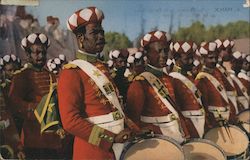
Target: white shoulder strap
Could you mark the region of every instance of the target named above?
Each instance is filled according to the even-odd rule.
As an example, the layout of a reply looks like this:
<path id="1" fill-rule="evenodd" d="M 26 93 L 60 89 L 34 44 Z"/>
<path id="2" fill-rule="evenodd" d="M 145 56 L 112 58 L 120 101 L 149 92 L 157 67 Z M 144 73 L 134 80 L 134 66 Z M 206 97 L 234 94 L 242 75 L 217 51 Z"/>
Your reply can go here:
<path id="1" fill-rule="evenodd" d="M 109 101 L 113 104 L 113 106 L 117 108 L 120 113 L 125 117 L 124 113 L 120 104 L 117 96 L 113 86 L 112 84 L 106 76 L 96 67 L 90 63 L 86 61 L 77 59 L 69 63 L 76 65 L 92 79 L 96 84 Z"/>
<path id="2" fill-rule="evenodd" d="M 149 82 L 149 83 L 154 90 L 156 94 L 157 94 L 160 99 L 169 110 L 173 113 L 175 117 L 179 119 L 179 116 L 173 105 L 169 102 L 169 100 L 165 99 L 167 98 L 162 95 L 164 94 L 168 94 L 168 91 L 164 84 L 162 84 L 162 83 L 156 76 L 149 72 L 144 72 L 139 75 L 143 77 Z"/>
<path id="3" fill-rule="evenodd" d="M 202 107 L 203 105 L 201 101 L 201 98 L 196 96 L 197 92 L 199 92 L 199 91 L 193 82 L 191 81 L 186 77 L 180 73 L 176 72 L 171 72 L 169 75 L 174 78 L 181 80 L 185 85 L 187 87 L 189 88 L 187 89 L 190 89 L 196 99 L 200 104 Z"/>
<path id="4" fill-rule="evenodd" d="M 235 88 L 234 84 L 230 76 L 229 75 L 229 74 L 222 66 L 218 64 L 218 65 L 215 66 L 219 69 L 219 70 L 226 78 L 231 85 L 231 86 Z"/>
<path id="5" fill-rule="evenodd" d="M 197 77 L 202 78 L 206 77 L 213 85 L 223 98 L 228 104 L 229 102 L 228 98 L 226 92 L 226 91 L 225 89 L 215 77 L 208 73 L 204 72 L 199 72 L 199 75 L 198 73 Z"/>
<path id="6" fill-rule="evenodd" d="M 248 81 L 250 81 L 250 77 L 247 76 L 246 73 L 241 72 L 238 74 L 238 78 L 240 78 L 244 79 Z"/>
<path id="7" fill-rule="evenodd" d="M 243 94 L 248 100 L 249 102 L 249 96 L 247 92 L 247 90 L 240 80 L 239 80 L 238 76 L 237 78 L 234 74 L 229 75 L 231 76 L 233 80 L 234 80 L 241 90 Z"/>

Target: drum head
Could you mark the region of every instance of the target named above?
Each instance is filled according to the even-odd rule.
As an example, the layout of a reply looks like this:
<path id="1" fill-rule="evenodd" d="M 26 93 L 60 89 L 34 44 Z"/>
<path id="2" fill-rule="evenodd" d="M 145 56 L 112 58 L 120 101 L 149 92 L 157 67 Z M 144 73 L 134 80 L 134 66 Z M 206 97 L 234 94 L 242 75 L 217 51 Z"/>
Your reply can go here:
<path id="1" fill-rule="evenodd" d="M 145 139 L 141 139 L 135 143 L 131 143 L 127 145 L 123 151 L 120 159 L 123 160 L 123 159 L 128 160 L 167 160 L 165 159 L 172 160 L 184 160 L 184 154 L 182 148 L 181 150 L 181 146 L 171 139 L 167 137 L 163 136 L 159 136 Z"/>
<path id="2" fill-rule="evenodd" d="M 239 121 L 240 121 L 250 124 L 250 110 L 245 110 L 241 112 L 238 114 L 238 117 Z"/>
<path id="3" fill-rule="evenodd" d="M 222 148 L 227 156 L 233 156 L 238 155 L 245 152 L 247 150 L 249 141 L 247 135 L 239 128 L 235 126 L 231 125 L 230 124 L 229 128 L 232 138 L 229 137 L 224 127 L 220 127 L 214 128 L 210 130 L 205 134 L 204 138 L 212 141 Z"/>
<path id="4" fill-rule="evenodd" d="M 212 142 L 208 140 L 200 139 L 192 139 L 183 145 L 183 146 L 185 157 L 188 160 L 226 160 L 226 157 L 222 149 L 218 146 Z"/>

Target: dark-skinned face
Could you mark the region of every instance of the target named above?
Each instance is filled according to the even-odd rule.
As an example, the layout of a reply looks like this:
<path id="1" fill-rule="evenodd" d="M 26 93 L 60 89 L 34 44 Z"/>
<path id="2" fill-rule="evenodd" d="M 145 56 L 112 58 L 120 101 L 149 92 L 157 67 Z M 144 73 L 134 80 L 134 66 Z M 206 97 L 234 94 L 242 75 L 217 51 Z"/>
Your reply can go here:
<path id="1" fill-rule="evenodd" d="M 13 63 L 9 63 L 5 64 L 4 68 L 5 78 L 8 79 L 12 79 L 13 75 L 14 72 L 18 69 L 17 65 L 16 65 Z"/>
<path id="2" fill-rule="evenodd" d="M 180 56 L 177 60 L 177 62 L 179 66 L 180 67 L 184 70 L 187 71 L 191 71 L 193 67 L 193 54 L 191 53 L 187 54 L 180 54 Z"/>
<path id="3" fill-rule="evenodd" d="M 114 67 L 118 69 L 119 68 L 127 66 L 126 65 L 126 59 L 124 58 L 118 57 L 118 58 L 113 60 L 114 62 Z"/>
<path id="4" fill-rule="evenodd" d="M 213 53 L 210 53 L 204 57 L 204 63 L 207 68 L 214 69 L 215 68 L 217 63 L 218 63 L 218 56 L 216 52 L 211 52 Z"/>
<path id="5" fill-rule="evenodd" d="M 246 71 L 250 71 L 250 62 L 247 62 L 247 60 L 245 58 L 242 64 L 242 69 Z"/>
<path id="6" fill-rule="evenodd" d="M 83 36 L 81 40 L 80 40 L 83 46 L 83 50 L 87 52 L 88 53 L 94 54 L 99 53 L 103 50 L 105 44 L 104 31 L 101 25 L 102 24 L 93 24 L 95 23 L 86 25 L 86 32 Z"/>
<path id="7" fill-rule="evenodd" d="M 243 59 L 241 58 L 239 59 L 232 59 L 231 63 L 232 65 L 232 69 L 236 71 L 240 71 L 241 68 L 243 63 Z"/>
<path id="8" fill-rule="evenodd" d="M 30 47 L 31 53 L 28 55 L 30 59 L 30 61 L 34 66 L 38 68 L 42 68 L 45 65 L 46 61 L 47 48 L 43 45 L 35 44 Z"/>
<path id="9" fill-rule="evenodd" d="M 149 48 L 147 52 L 147 57 L 149 61 L 149 64 L 153 66 L 158 68 L 162 68 L 166 66 L 166 62 L 168 55 L 169 47 L 165 44 L 162 42 L 154 42 L 150 44 L 149 43 Z"/>
<path id="10" fill-rule="evenodd" d="M 220 57 L 223 59 L 221 60 L 227 62 L 230 61 L 232 58 L 232 49 L 228 47 L 228 48 L 221 50 L 220 55 Z"/>

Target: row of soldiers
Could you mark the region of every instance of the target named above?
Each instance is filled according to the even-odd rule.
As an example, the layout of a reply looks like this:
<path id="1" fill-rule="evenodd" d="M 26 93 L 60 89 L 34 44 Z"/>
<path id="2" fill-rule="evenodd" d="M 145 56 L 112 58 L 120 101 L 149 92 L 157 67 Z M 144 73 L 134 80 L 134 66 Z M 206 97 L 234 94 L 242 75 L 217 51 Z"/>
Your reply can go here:
<path id="1" fill-rule="evenodd" d="M 141 40 L 141 48 L 131 51 L 124 49 L 110 51 L 108 62 L 103 62 L 98 58 L 105 44 L 104 31 L 102 27 L 102 21 L 105 15 L 97 7 L 88 7 L 77 11 L 68 19 L 67 26 L 76 36 L 79 49 L 76 54 L 76 59 L 67 63 L 65 56 L 61 55 L 53 59 L 46 61 L 47 48 L 51 45 L 48 37 L 42 33 L 32 33 L 23 38 L 21 45 L 27 54 L 29 61 L 23 68 L 19 69 L 21 62 L 15 55 L 5 55 L 0 61 L 4 77 L 1 86 L 1 138 L 5 141 L 1 141 L 1 154 L 9 154 L 13 157 L 33 159 L 64 159 L 71 159 L 73 150 L 73 159 L 113 159 L 117 158 L 118 146 L 131 139 L 136 135 L 150 131 L 170 137 L 180 143 L 192 138 L 202 138 L 205 132 L 219 125 L 221 120 L 234 124 L 238 123 L 237 114 L 244 110 L 249 109 L 250 55 L 246 55 L 239 52 L 232 52 L 234 42 L 228 39 L 202 43 L 198 46 L 192 41 L 173 41 L 168 33 L 158 30 L 147 33 Z M 14 144 L 7 139 L 15 137 Z M 226 70 L 225 65 L 230 66 L 230 70 Z"/>

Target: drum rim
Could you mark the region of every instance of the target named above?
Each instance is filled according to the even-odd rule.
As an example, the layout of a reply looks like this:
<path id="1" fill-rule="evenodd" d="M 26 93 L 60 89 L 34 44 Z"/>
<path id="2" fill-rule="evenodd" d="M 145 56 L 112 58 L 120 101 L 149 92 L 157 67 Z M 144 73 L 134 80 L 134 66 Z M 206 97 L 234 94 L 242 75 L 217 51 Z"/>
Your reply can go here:
<path id="1" fill-rule="evenodd" d="M 245 138 L 246 136 L 249 141 L 249 139 L 246 133 L 240 128 L 236 125 L 230 124 L 229 123 L 229 127 L 235 128 L 236 129 L 240 131 L 244 134 Z M 215 127 L 210 129 L 206 132 L 204 133 L 203 138 L 204 140 L 206 135 L 210 130 L 217 128 L 224 127 L 222 126 L 217 126 Z"/>
<path id="2" fill-rule="evenodd" d="M 248 143 L 250 140 L 245 132 L 237 126 L 232 124 L 228 124 L 230 125 L 228 126 L 236 129 L 242 132 L 244 136 L 248 139 Z M 222 126 L 216 126 L 216 127 L 209 129 L 205 134 L 204 132 L 203 138 L 205 139 L 206 134 L 211 130 L 217 128 L 224 127 Z M 243 152 L 236 155 L 228 156 L 226 157 L 236 157 L 241 155 L 247 151 L 249 144 L 246 149 L 246 150 L 243 151 Z"/>
<path id="3" fill-rule="evenodd" d="M 210 144 L 216 148 L 222 153 L 224 158 L 225 158 L 225 160 L 227 159 L 227 157 L 223 149 L 221 148 L 223 147 L 221 147 L 214 142 L 210 140 L 206 139 L 198 138 L 192 138 L 187 140 L 185 140 L 187 141 L 182 144 L 182 147 L 184 147 L 184 145 L 189 143 L 196 142 L 204 142 Z"/>
<path id="4" fill-rule="evenodd" d="M 245 109 L 239 112 L 236 116 L 237 117 L 241 116 L 239 115 L 247 111 L 249 111 L 250 113 L 250 108 L 246 109 Z M 250 124 L 250 122 L 244 122 L 242 123 Z"/>
<path id="5" fill-rule="evenodd" d="M 124 157 L 126 153 L 129 149 L 130 148 L 135 144 L 143 140 L 147 139 L 156 138 L 166 140 L 171 143 L 175 145 L 183 154 L 184 158 L 184 160 L 186 159 L 185 157 L 183 148 L 177 141 L 170 137 L 164 135 L 158 134 L 153 134 L 153 136 L 152 137 L 148 136 L 148 137 L 139 136 L 137 141 L 133 141 L 133 140 L 126 142 L 128 144 L 125 144 L 120 157 L 119 160 L 124 160 Z"/>
<path id="6" fill-rule="evenodd" d="M 248 109 L 245 109 L 241 111 L 237 114 L 235 115 L 237 116 L 246 111 L 250 111 L 250 108 L 246 108 Z"/>

